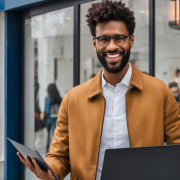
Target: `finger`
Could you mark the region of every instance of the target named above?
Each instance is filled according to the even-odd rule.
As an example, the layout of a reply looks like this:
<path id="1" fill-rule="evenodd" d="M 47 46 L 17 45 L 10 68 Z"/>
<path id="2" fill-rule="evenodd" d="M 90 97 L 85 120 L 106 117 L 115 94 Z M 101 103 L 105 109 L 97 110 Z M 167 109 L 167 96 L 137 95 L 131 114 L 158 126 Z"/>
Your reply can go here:
<path id="1" fill-rule="evenodd" d="M 42 170 L 35 159 L 33 159 L 33 163 L 36 169 L 37 173 L 37 177 L 42 178 L 40 179 L 44 178 L 47 178 L 47 171 Z"/>
<path id="2" fill-rule="evenodd" d="M 17 154 L 22 163 L 24 163 L 25 165 L 26 161 L 25 159 L 18 151 L 17 153 Z"/>
<path id="3" fill-rule="evenodd" d="M 42 178 L 42 177 L 45 173 L 46 172 L 42 170 L 39 166 L 36 160 L 34 158 L 32 161 L 34 165 L 36 170 L 39 177 Z"/>
<path id="4" fill-rule="evenodd" d="M 56 180 L 55 176 L 52 174 L 51 170 L 48 170 L 48 176 L 49 174 L 48 178 L 49 176 L 52 180 Z"/>
<path id="5" fill-rule="evenodd" d="M 29 157 L 26 156 L 25 158 L 28 168 L 34 173 L 36 173 L 36 170 L 34 166 L 30 160 Z"/>
<path id="6" fill-rule="evenodd" d="M 54 180 L 56 179 L 54 175 L 52 174 L 51 170 L 48 170 L 48 177 Z"/>
<path id="7" fill-rule="evenodd" d="M 54 176 L 51 171 L 52 170 L 48 170 L 48 174 L 51 176 Z"/>

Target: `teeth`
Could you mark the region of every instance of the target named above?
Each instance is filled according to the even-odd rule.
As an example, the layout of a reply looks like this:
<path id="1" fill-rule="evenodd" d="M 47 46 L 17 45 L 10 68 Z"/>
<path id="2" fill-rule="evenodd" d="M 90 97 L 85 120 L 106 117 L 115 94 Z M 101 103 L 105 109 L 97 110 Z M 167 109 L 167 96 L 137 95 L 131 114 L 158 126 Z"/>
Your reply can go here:
<path id="1" fill-rule="evenodd" d="M 110 58 L 114 58 L 120 56 L 120 54 L 115 54 L 117 55 L 106 55 Z"/>

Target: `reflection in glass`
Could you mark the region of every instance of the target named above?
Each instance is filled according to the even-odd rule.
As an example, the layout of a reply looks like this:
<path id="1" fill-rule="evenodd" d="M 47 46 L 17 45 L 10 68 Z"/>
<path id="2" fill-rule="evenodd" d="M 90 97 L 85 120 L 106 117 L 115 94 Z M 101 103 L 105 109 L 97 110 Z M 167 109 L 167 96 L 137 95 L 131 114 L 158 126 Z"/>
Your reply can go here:
<path id="1" fill-rule="evenodd" d="M 25 89 L 25 118 L 24 126 L 25 130 L 25 136 L 24 141 L 26 146 L 37 150 L 44 159 L 48 150 L 49 152 L 49 146 L 52 140 L 54 131 L 56 124 L 59 108 L 63 97 L 73 86 L 73 7 L 63 9 L 36 16 L 25 20 Z M 25 174 L 25 180 L 37 179 L 27 168 Z"/>
<path id="2" fill-rule="evenodd" d="M 148 41 L 149 33 L 149 1 L 147 0 L 124 0 L 123 2 L 135 13 L 136 25 L 134 36 L 135 36 L 135 42 L 133 47 L 131 50 L 130 62 L 132 63 L 140 70 L 147 73 L 149 72 L 149 39 Z M 102 67 L 97 57 L 96 52 L 93 47 L 92 37 L 88 26 L 87 25 L 85 16 L 87 13 L 88 8 L 92 5 L 90 4 L 96 2 L 102 2 L 99 0 L 87 3 L 81 5 L 81 22 L 80 26 L 81 34 L 80 33 L 81 41 L 81 50 L 80 59 L 81 63 L 80 70 L 80 83 L 82 83 L 90 79 L 92 75 L 97 74 Z"/>

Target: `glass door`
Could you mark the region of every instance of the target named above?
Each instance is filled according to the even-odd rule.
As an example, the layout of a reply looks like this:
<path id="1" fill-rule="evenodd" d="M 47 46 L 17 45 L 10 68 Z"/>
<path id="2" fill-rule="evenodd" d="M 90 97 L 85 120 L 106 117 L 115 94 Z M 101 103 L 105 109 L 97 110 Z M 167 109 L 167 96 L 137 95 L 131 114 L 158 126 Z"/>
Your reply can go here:
<path id="1" fill-rule="evenodd" d="M 24 144 L 29 147 L 38 151 L 44 159 L 49 150 L 49 146 L 52 140 L 57 118 L 57 108 L 58 110 L 63 97 L 73 86 L 73 29 L 74 25 L 73 20 L 73 7 L 70 7 L 58 10 L 35 16 L 25 20 L 25 37 L 24 76 Z M 38 179 L 27 169 L 25 169 L 25 180 L 33 180 Z M 67 176 L 66 180 L 70 178 Z"/>

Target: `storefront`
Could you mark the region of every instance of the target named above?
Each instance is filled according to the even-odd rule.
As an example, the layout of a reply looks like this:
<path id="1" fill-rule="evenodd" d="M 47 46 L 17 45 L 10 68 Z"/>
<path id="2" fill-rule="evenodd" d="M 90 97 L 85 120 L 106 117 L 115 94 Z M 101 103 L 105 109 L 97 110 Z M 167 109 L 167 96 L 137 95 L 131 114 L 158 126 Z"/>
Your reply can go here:
<path id="1" fill-rule="evenodd" d="M 24 180 L 36 179 L 20 162 L 16 155 L 16 151 L 6 139 L 8 137 L 26 145 L 31 148 L 38 150 L 44 158 L 47 150 L 48 133 L 51 141 L 52 138 L 52 129 L 40 128 L 36 126 L 36 115 L 45 111 L 45 98 L 48 94 L 48 88 L 50 84 L 55 84 L 61 97 L 65 95 L 69 89 L 90 79 L 92 75 L 96 74 L 102 67 L 97 58 L 96 53 L 92 45 L 92 37 L 86 22 L 85 15 L 92 2 L 96 2 L 101 1 L 83 0 L 23 0 L 0 0 L 0 10 L 5 12 L 5 41 L 4 45 L 5 53 L 5 116 L 5 138 L 4 136 L 5 150 L 4 179 L 7 180 L 11 179 Z M 134 64 L 138 69 L 162 80 L 167 84 L 175 79 L 175 73 L 176 69 L 180 68 L 180 60 L 179 41 L 180 37 L 179 24 L 179 1 L 161 0 L 123 0 L 135 13 L 136 22 L 135 37 L 135 44 L 131 51 L 130 62 Z M 177 81 L 180 81 L 177 76 Z"/>

